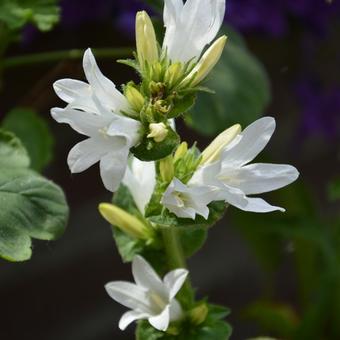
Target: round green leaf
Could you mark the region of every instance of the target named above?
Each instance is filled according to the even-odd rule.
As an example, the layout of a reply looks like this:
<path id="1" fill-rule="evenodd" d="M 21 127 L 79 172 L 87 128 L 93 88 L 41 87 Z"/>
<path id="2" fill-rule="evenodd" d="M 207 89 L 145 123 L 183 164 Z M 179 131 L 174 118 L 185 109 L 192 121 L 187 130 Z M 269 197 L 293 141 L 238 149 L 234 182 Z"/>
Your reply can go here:
<path id="1" fill-rule="evenodd" d="M 52 157 L 52 150 L 54 142 L 48 126 L 45 120 L 42 118 L 35 112 L 31 110 L 23 108 L 16 108 L 8 113 L 5 118 L 2 125 L 6 129 L 16 134 L 20 139 L 26 148 L 30 156 L 31 162 L 31 167 L 40 172 L 50 161 Z"/>
<path id="2" fill-rule="evenodd" d="M 10 259 L 14 261 L 20 261 L 29 259 L 31 254 L 29 237 L 44 240 L 54 240 L 61 236 L 65 228 L 68 217 L 68 207 L 62 190 L 55 184 L 29 169 L 7 168 L 1 167 L 0 172 L 0 256 L 6 259 Z"/>
<path id="3" fill-rule="evenodd" d="M 18 138 L 16 138 L 14 134 L 0 129 L 0 169 L 3 167 L 10 167 L 17 168 L 15 167 L 23 168 L 27 168 L 30 164 L 30 160 L 26 150 Z"/>

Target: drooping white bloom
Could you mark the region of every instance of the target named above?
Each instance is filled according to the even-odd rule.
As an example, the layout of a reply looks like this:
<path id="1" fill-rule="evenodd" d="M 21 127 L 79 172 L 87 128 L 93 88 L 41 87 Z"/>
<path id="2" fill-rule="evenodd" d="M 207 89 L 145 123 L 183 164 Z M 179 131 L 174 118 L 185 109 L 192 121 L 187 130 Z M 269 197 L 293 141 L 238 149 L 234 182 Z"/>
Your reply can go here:
<path id="1" fill-rule="evenodd" d="M 72 148 L 68 156 L 68 164 L 72 173 L 78 173 L 87 169 L 95 163 L 100 162 L 100 172 L 105 187 L 111 191 L 116 191 L 125 173 L 130 148 L 138 143 L 139 137 L 140 122 L 122 115 L 122 112 L 130 112 L 131 108 L 123 94 L 118 91 L 113 83 L 101 73 L 90 49 L 84 53 L 83 66 L 88 83 L 71 79 L 63 79 L 54 83 L 54 88 L 57 95 L 68 104 L 64 109 L 54 107 L 51 111 L 52 116 L 58 123 L 68 123 L 76 132 L 89 137 Z"/>
<path id="2" fill-rule="evenodd" d="M 184 5 L 182 0 L 165 0 L 165 4 L 163 18 L 166 29 L 163 45 L 163 50 L 167 52 L 168 58 L 174 62 L 178 61 L 185 63 L 191 60 L 198 61 L 205 46 L 211 43 L 216 36 L 223 22 L 225 11 L 225 0 L 187 0 Z"/>
<path id="3" fill-rule="evenodd" d="M 245 211 L 259 212 L 263 213 L 277 210 L 284 211 L 281 207 L 272 206 L 262 199 L 247 196 L 272 191 L 288 185 L 298 179 L 299 173 L 295 167 L 289 165 L 257 163 L 249 164 L 264 148 L 269 141 L 275 129 L 275 119 L 271 117 L 265 117 L 256 121 L 240 133 L 240 127 L 236 125 L 218 136 L 203 153 L 204 160 L 186 186 L 175 178 L 164 193 L 161 203 L 178 217 L 195 219 L 196 214 L 208 218 L 209 214 L 208 203 L 223 200 L 227 203 Z M 223 148 L 218 144 L 223 143 Z"/>
<path id="4" fill-rule="evenodd" d="M 183 184 L 178 178 L 174 178 L 163 195 L 161 202 L 168 210 L 172 212 L 178 217 L 195 219 L 196 214 L 200 215 L 207 219 L 209 215 L 209 208 L 206 206 L 213 201 L 217 194 L 218 188 L 213 186 L 199 185 L 194 185 L 192 186 Z"/>
<path id="5" fill-rule="evenodd" d="M 108 283 L 105 287 L 108 294 L 117 302 L 131 309 L 122 316 L 119 323 L 119 328 L 124 331 L 128 325 L 136 320 L 147 319 L 152 326 L 161 331 L 166 331 L 171 321 L 179 320 L 183 314 L 182 309 L 179 303 L 175 298 L 185 281 L 188 274 L 187 269 L 177 269 L 170 272 L 162 280 L 157 274 L 147 261 L 140 256 L 135 256 L 132 265 L 132 271 L 136 284 L 123 281 L 116 281 Z"/>
<path id="6" fill-rule="evenodd" d="M 248 197 L 247 195 L 259 194 L 272 191 L 288 185 L 293 182 L 298 178 L 299 174 L 295 167 L 288 165 L 256 163 L 252 164 L 248 164 L 262 151 L 269 141 L 275 129 L 275 119 L 271 117 L 265 117 L 256 121 L 234 138 L 229 145 L 227 145 L 221 153 L 219 160 L 211 164 L 204 165 L 197 170 L 190 181 L 191 185 L 209 185 L 219 188 L 215 200 L 224 200 L 228 203 L 242 210 L 257 212 L 269 212 L 277 210 L 286 211 L 282 208 L 274 206 L 269 204 L 261 198 Z"/>
<path id="7" fill-rule="evenodd" d="M 123 181 L 124 185 L 127 186 L 140 212 L 144 215 L 145 207 L 149 202 L 153 193 L 156 183 L 156 177 L 155 162 L 144 162 L 134 157 L 131 162 L 131 166 L 127 168 Z"/>

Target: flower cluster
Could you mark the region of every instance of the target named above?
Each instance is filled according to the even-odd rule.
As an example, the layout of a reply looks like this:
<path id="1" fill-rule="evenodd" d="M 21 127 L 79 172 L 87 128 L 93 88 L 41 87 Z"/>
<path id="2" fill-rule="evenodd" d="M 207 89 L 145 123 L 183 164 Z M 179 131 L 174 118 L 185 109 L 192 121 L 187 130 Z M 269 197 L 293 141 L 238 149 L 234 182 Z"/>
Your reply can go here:
<path id="1" fill-rule="evenodd" d="M 204 90 L 201 84 L 220 58 L 226 41 L 225 35 L 214 41 L 224 18 L 225 0 L 187 0 L 184 5 L 183 0 L 166 0 L 164 8 L 165 35 L 162 46 L 158 43 L 152 22 L 146 12 L 138 12 L 136 18 L 136 50 L 135 59 L 121 61 L 137 70 L 141 79 L 140 83 L 129 82 L 119 91 L 113 82 L 102 74 L 90 49 L 84 53 L 83 66 L 87 82 L 69 79 L 58 80 L 53 86 L 57 94 L 68 105 L 64 108 L 52 108 L 51 113 L 56 122 L 69 124 L 74 130 L 88 138 L 74 146 L 67 157 L 71 172 L 78 173 L 99 162 L 102 181 L 107 189 L 120 195 L 123 189 L 124 195 L 119 204 L 103 203 L 98 206 L 102 216 L 114 226 L 117 245 L 124 260 L 132 262 L 132 270 L 136 284 L 118 281 L 107 284 L 106 289 L 112 298 L 132 310 L 123 315 L 118 326 L 123 330 L 133 321 L 146 319 L 154 329 L 178 335 L 186 324 L 204 329 L 206 322 L 214 322 L 207 316 L 213 308 L 205 303 L 194 303 L 192 288 L 186 286 L 186 292 L 175 298 L 187 280 L 188 271 L 184 268 L 184 257 L 197 250 L 196 237 L 191 234 L 210 226 L 219 219 L 227 206 L 231 205 L 245 211 L 268 212 L 285 209 L 268 204 L 262 198 L 248 196 L 263 193 L 284 187 L 297 179 L 299 173 L 293 166 L 261 163 L 249 164 L 267 145 L 275 129 L 275 119 L 270 117 L 261 118 L 242 131 L 240 124 L 223 131 L 202 153 L 195 145 L 190 148 L 186 142 L 181 142 L 175 128 L 174 119 L 180 117 L 194 104 L 198 91 Z M 176 235 L 178 231 L 184 231 L 187 243 L 192 243 L 190 249 L 183 250 Z M 163 280 L 141 255 L 145 256 L 157 269 L 159 273 L 166 274 Z M 222 209 L 216 209 L 216 204 L 222 205 Z M 176 328 L 168 327 L 175 322 Z M 211 43 L 210 47 L 204 52 L 205 47 Z M 132 202 L 126 203 L 130 196 Z"/>

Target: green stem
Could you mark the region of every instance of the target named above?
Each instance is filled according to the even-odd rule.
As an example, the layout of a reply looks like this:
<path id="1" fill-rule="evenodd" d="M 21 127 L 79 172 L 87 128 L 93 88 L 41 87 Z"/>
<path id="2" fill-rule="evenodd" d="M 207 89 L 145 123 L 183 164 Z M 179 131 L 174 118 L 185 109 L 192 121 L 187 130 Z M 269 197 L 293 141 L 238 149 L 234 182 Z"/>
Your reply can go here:
<path id="1" fill-rule="evenodd" d="M 186 262 L 182 246 L 179 237 L 178 230 L 174 227 L 162 228 L 162 234 L 168 262 L 168 264 L 171 270 L 181 268 L 186 268 Z M 178 293 L 177 298 L 182 304 L 186 308 L 190 308 L 194 301 L 194 292 L 190 281 L 188 277 L 180 292 Z"/>
<path id="2" fill-rule="evenodd" d="M 23 66 L 40 63 L 49 63 L 58 61 L 66 59 L 82 59 L 85 50 L 79 49 L 73 49 L 71 50 L 65 50 L 39 53 L 7 58 L 3 62 L 2 68 L 6 69 L 21 66 Z M 103 48 L 93 49 L 95 55 L 99 58 L 114 58 L 127 56 L 132 54 L 133 49 L 128 47 L 121 47 L 117 48 Z"/>

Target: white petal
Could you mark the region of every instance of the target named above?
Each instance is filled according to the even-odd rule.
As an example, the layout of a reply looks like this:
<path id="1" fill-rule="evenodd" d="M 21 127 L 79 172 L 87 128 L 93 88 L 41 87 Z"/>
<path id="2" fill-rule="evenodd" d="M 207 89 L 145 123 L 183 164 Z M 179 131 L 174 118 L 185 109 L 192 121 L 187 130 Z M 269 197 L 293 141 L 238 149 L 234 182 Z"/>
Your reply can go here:
<path id="1" fill-rule="evenodd" d="M 123 314 L 119 322 L 119 328 L 123 331 L 133 322 L 137 320 L 146 319 L 149 317 L 149 314 L 137 311 L 131 310 L 133 311 L 129 311 Z"/>
<path id="2" fill-rule="evenodd" d="M 173 299 L 177 294 L 183 285 L 189 273 L 188 270 L 184 269 L 177 269 L 168 273 L 164 278 L 164 283 L 167 288 L 168 288 L 169 292 L 169 299 Z"/>
<path id="3" fill-rule="evenodd" d="M 295 181 L 298 177 L 299 173 L 295 167 L 289 165 L 269 164 L 260 164 L 251 164 L 238 169 L 234 169 L 230 171 L 222 172 L 220 176 L 225 177 L 228 184 L 241 190 L 246 194 L 259 194 L 275 190 L 283 187 Z"/>
<path id="4" fill-rule="evenodd" d="M 163 50 L 167 50 L 169 58 L 173 61 L 187 62 L 192 59 L 200 56 L 204 47 L 214 39 L 222 24 L 225 11 L 225 0 L 187 0 L 184 7 L 182 1 L 169 0 L 165 2 L 164 13 L 164 22 L 166 27 L 166 31 L 163 44 Z"/>
<path id="5" fill-rule="evenodd" d="M 140 212 L 144 215 L 145 207 L 149 202 L 153 193 L 156 183 L 156 173 L 155 166 L 154 162 L 144 162 L 134 157 L 131 164 L 131 170 L 129 167 L 127 168 L 123 182 L 128 188 Z"/>
<path id="6" fill-rule="evenodd" d="M 140 139 L 139 129 L 141 128 L 141 124 L 140 122 L 130 118 L 116 115 L 116 116 L 112 121 L 107 131 L 107 134 L 111 136 L 124 136 L 127 140 L 129 145 L 132 146 L 136 145 Z"/>
<path id="7" fill-rule="evenodd" d="M 123 94 L 118 91 L 114 83 L 102 74 L 97 64 L 94 56 L 91 49 L 87 49 L 84 54 L 83 61 L 83 66 L 86 77 L 91 86 L 92 89 L 97 98 L 99 98 L 102 103 L 113 111 L 118 113 L 122 110 L 128 110 L 129 106 L 127 101 Z"/>
<path id="8" fill-rule="evenodd" d="M 144 313 L 151 313 L 151 307 L 148 295 L 149 295 L 147 290 L 141 287 L 131 283 L 123 281 L 116 281 L 108 283 L 104 286 L 107 292 L 112 299 L 128 308 L 140 311 Z"/>
<path id="9" fill-rule="evenodd" d="M 265 117 L 256 121 L 247 127 L 240 135 L 241 137 L 238 143 L 231 148 L 229 148 L 222 153 L 222 167 L 236 167 L 244 165 L 251 161 L 262 151 L 269 141 L 275 129 L 275 119 L 271 117 Z"/>
<path id="10" fill-rule="evenodd" d="M 183 311 L 181 306 L 177 300 L 175 299 L 173 299 L 170 303 L 170 321 L 176 321 L 180 320 L 183 316 Z"/>
<path id="11" fill-rule="evenodd" d="M 195 172 L 193 176 L 188 183 L 189 185 L 204 186 L 204 185 L 211 186 L 219 186 L 219 183 L 217 177 L 221 170 L 221 162 L 218 161 L 213 163 L 199 167 Z"/>
<path id="12" fill-rule="evenodd" d="M 68 124 L 76 131 L 81 134 L 89 136 L 93 136 L 98 135 L 100 129 L 102 129 L 110 121 L 104 117 L 98 115 L 94 113 L 81 111 L 68 108 L 69 109 L 53 108 L 51 112 L 52 117 L 59 123 L 64 123 Z"/>
<path id="13" fill-rule="evenodd" d="M 152 291 L 158 293 L 156 294 L 164 295 L 165 291 L 162 280 L 160 278 L 154 270 L 150 265 L 143 257 L 139 256 L 135 256 L 132 263 L 132 271 L 136 284 Z"/>
<path id="14" fill-rule="evenodd" d="M 71 172 L 74 173 L 79 173 L 87 169 L 99 161 L 102 156 L 108 151 L 106 145 L 102 144 L 101 140 L 93 138 L 89 138 L 77 144 L 73 147 L 69 153 L 67 161 Z"/>
<path id="15" fill-rule="evenodd" d="M 112 152 L 110 152 L 100 158 L 100 172 L 103 183 L 106 189 L 112 192 L 117 190 L 124 176 L 127 166 L 128 157 L 129 151 L 129 147 L 124 147 Z M 117 137 L 117 144 L 122 143 L 119 139 L 121 138 Z"/>
<path id="16" fill-rule="evenodd" d="M 53 87 L 55 91 L 59 98 L 68 103 L 70 103 L 76 99 L 76 98 L 81 97 L 91 96 L 91 89 L 90 85 L 82 81 L 70 79 L 63 79 L 56 81 L 53 85 Z"/>
<path id="17" fill-rule="evenodd" d="M 170 306 L 168 305 L 162 312 L 162 313 L 156 316 L 150 317 L 148 320 L 151 325 L 155 328 L 161 331 L 166 331 L 169 325 L 170 321 Z"/>
<path id="18" fill-rule="evenodd" d="M 264 213 L 268 212 L 279 211 L 283 212 L 286 210 L 283 208 L 279 207 L 270 205 L 264 200 L 260 198 L 256 198 L 246 197 L 247 201 L 247 205 L 245 206 L 238 206 L 241 210 L 253 212 Z"/>

